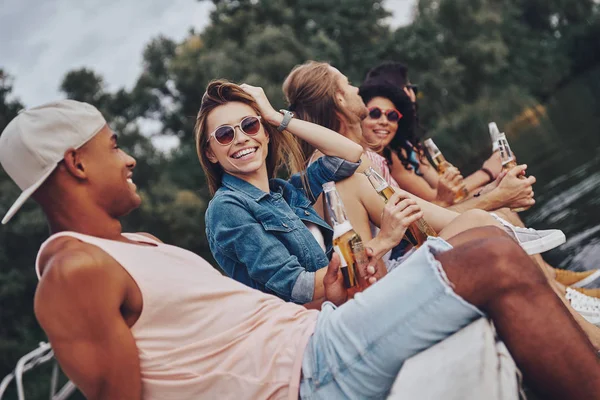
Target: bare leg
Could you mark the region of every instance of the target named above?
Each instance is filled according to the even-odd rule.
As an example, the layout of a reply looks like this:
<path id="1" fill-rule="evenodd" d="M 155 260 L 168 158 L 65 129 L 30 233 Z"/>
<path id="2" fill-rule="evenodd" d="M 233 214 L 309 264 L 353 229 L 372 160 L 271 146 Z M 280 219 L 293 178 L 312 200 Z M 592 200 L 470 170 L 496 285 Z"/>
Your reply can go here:
<path id="1" fill-rule="evenodd" d="M 502 228 L 502 224 L 485 211 L 477 209 L 469 210 L 459 215 L 455 218 L 439 232 L 439 236 L 446 240 L 451 238 L 472 228 L 488 226 L 494 226 Z"/>
<path id="2" fill-rule="evenodd" d="M 575 320 L 583 330 L 592 344 L 596 349 L 600 350 L 600 329 L 586 320 L 577 312 L 572 308 L 565 296 L 565 287 L 554 280 L 554 272 L 552 268 L 541 259 L 540 255 L 532 257 L 539 265 L 546 276 L 550 285 L 556 294 L 565 305 Z M 491 238 L 498 237 L 498 231 L 491 229 L 476 229 L 459 234 L 447 240 L 447 241 L 455 247 L 461 246 L 463 244 L 476 240 L 480 240 L 484 238 Z"/>
<path id="3" fill-rule="evenodd" d="M 562 303 L 557 297 L 540 270 L 520 247 L 506 234 L 498 229 L 488 227 L 475 229 L 464 234 L 480 239 L 465 241 L 451 250 L 437 256 L 458 294 L 487 313 L 494 322 L 499 334 L 504 341 L 532 387 L 547 398 L 566 399 L 590 399 L 600 392 L 600 364 L 593 347 Z M 464 241 L 458 236 L 455 243 Z"/>
<path id="4" fill-rule="evenodd" d="M 540 254 L 537 254 L 530 257 L 537 263 L 537 264 L 543 272 L 549 281 L 554 281 L 556 274 L 553 267 L 552 267 L 548 264 L 547 264 Z"/>
<path id="5" fill-rule="evenodd" d="M 525 227 L 524 223 L 521 219 L 518 214 L 508 208 L 501 208 L 503 209 L 494 210 L 493 212 L 513 225 L 519 227 Z"/>

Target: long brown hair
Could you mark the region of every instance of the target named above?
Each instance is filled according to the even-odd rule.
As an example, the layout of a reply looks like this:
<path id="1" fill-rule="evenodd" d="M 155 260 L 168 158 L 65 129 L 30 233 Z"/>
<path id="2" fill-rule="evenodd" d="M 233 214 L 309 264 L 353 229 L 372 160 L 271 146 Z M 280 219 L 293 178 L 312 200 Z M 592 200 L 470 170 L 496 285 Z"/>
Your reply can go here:
<path id="1" fill-rule="evenodd" d="M 297 118 L 323 126 L 339 133 L 342 124 L 340 116 L 350 117 L 344 109 L 338 102 L 336 94 L 340 89 L 334 72 L 328 63 L 309 61 L 301 65 L 296 66 L 285 79 L 282 89 L 289 105 L 289 109 L 294 112 Z M 309 158 L 315 149 L 309 144 L 303 141 L 301 145 L 304 157 Z"/>
<path id="2" fill-rule="evenodd" d="M 210 112 L 219 106 L 232 102 L 239 102 L 249 105 L 260 116 L 260 112 L 258 106 L 251 95 L 247 93 L 236 84 L 223 80 L 214 80 L 209 83 L 203 96 L 194 131 L 198 157 L 205 174 L 211 195 L 215 193 L 221 185 L 224 171 L 220 164 L 211 162 L 207 157 L 208 144 L 207 119 Z M 285 167 L 290 171 L 298 171 L 302 169 L 303 161 L 300 148 L 294 136 L 286 131 L 280 132 L 273 126 L 269 124 L 262 118 L 262 125 L 269 137 L 268 152 L 266 160 L 268 179 L 275 178 L 280 168 Z"/>

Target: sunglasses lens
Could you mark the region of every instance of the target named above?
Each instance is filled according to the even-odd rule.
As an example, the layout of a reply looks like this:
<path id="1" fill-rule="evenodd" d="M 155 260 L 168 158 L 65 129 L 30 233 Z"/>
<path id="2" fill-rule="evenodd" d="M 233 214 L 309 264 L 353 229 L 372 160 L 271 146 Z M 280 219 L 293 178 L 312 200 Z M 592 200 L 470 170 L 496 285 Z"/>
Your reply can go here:
<path id="1" fill-rule="evenodd" d="M 257 134 L 260 128 L 260 123 L 258 118 L 254 117 L 248 117 L 241 121 L 241 128 L 245 133 L 249 135 L 253 135 Z"/>
<path id="2" fill-rule="evenodd" d="M 234 129 L 230 126 L 220 126 L 215 132 L 215 138 L 219 143 L 224 145 L 228 144 L 232 142 L 234 138 Z"/>
<path id="3" fill-rule="evenodd" d="M 391 111 L 388 111 L 386 116 L 387 116 L 388 121 L 393 122 L 397 122 L 400 120 L 401 116 L 402 115 L 398 112 L 394 110 L 389 110 Z"/>
<path id="4" fill-rule="evenodd" d="M 373 119 L 378 119 L 380 118 L 382 114 L 381 109 L 377 108 L 379 107 L 376 107 L 369 109 L 369 117 Z"/>

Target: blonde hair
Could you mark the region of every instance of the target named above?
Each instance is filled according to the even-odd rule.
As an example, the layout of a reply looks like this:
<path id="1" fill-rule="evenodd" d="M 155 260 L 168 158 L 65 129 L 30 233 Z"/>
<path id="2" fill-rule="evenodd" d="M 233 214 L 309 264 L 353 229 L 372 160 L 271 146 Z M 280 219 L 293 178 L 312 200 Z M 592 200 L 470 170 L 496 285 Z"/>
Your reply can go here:
<path id="1" fill-rule="evenodd" d="M 208 144 L 207 119 L 210 112 L 219 106 L 232 102 L 240 102 L 248 105 L 260 116 L 260 112 L 258 106 L 253 97 L 242 89 L 236 84 L 223 80 L 214 80 L 209 83 L 203 96 L 194 131 L 198 157 L 205 174 L 211 195 L 215 193 L 221 185 L 224 171 L 220 164 L 211 162 L 207 157 Z M 300 148 L 294 136 L 286 131 L 280 132 L 273 126 L 269 124 L 262 118 L 261 123 L 269 137 L 268 152 L 266 160 L 267 171 L 269 179 L 276 177 L 278 171 L 283 167 L 291 171 L 298 171 L 302 169 L 303 159 Z"/>

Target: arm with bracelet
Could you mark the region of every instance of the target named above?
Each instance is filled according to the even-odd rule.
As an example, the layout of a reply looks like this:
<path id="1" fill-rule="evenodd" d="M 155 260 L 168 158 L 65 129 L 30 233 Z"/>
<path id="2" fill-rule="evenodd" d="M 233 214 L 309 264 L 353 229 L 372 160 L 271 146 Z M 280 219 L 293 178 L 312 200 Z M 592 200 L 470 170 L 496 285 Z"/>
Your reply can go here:
<path id="1" fill-rule="evenodd" d="M 306 142 L 318 149 L 325 155 L 338 157 L 353 162 L 358 162 L 363 152 L 362 146 L 343 136 L 325 127 L 305 121 L 294 118 L 292 112 L 285 110 L 278 112 L 273 108 L 266 97 L 262 88 L 252 86 L 245 84 L 239 86 L 252 95 L 259 107 L 265 122 L 277 127 L 280 132 L 286 131 Z"/>

